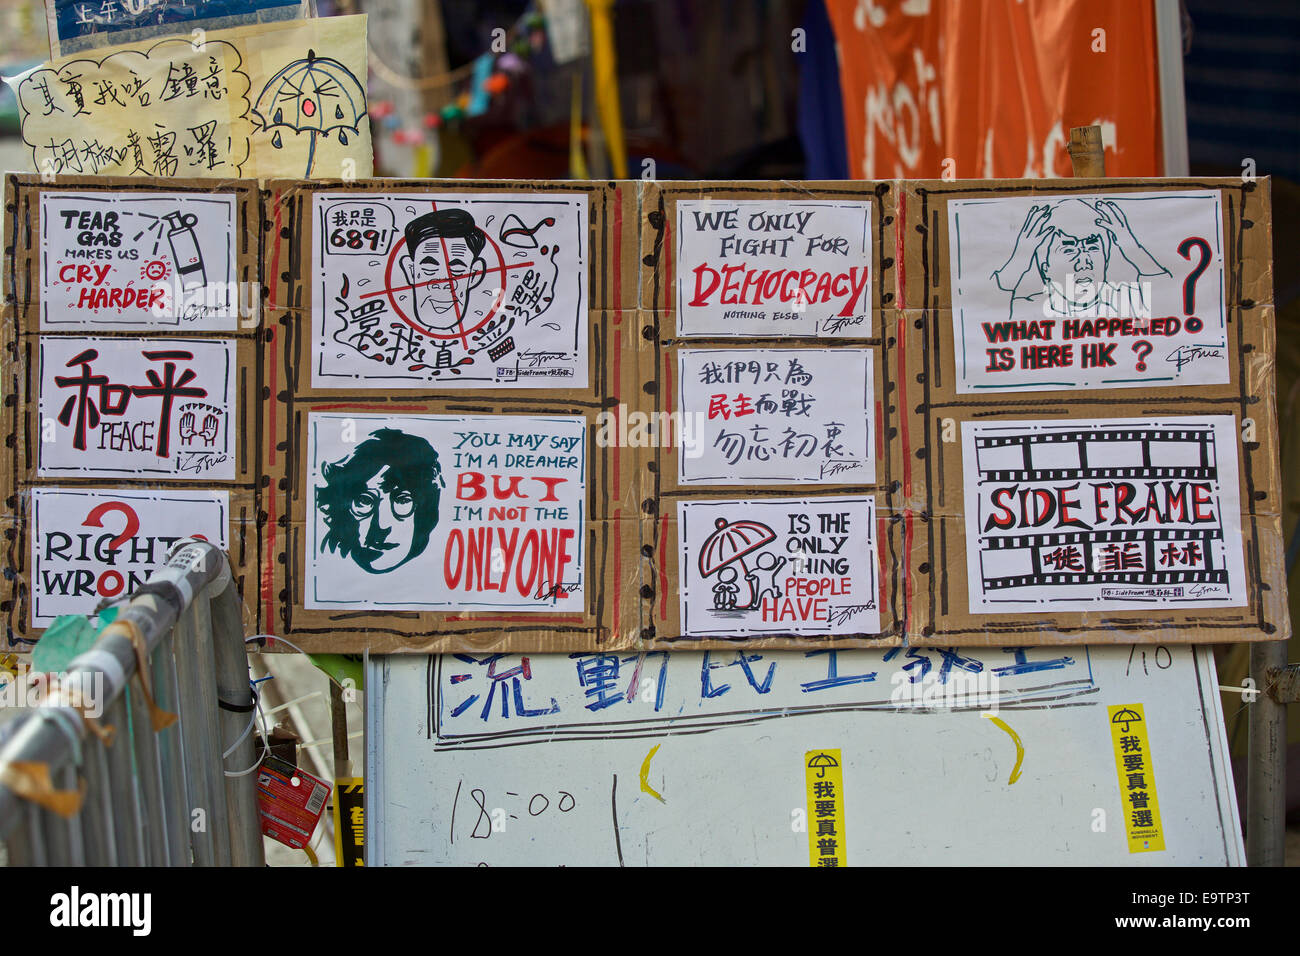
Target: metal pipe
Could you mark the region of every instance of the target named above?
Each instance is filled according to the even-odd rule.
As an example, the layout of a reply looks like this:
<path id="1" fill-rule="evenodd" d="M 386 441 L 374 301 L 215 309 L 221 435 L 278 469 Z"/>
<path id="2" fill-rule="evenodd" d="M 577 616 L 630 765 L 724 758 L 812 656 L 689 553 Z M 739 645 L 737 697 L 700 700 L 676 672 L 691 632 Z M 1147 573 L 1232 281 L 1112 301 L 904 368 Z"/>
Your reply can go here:
<path id="1" fill-rule="evenodd" d="M 86 780 L 86 802 L 80 815 L 88 865 L 93 866 L 118 866 L 110 791 L 108 785 L 108 776 L 106 747 L 98 741 L 87 741 L 83 769 Z"/>
<path id="2" fill-rule="evenodd" d="M 1286 774 L 1286 706 L 1274 699 L 1272 686 L 1276 673 L 1287 664 L 1287 641 L 1253 643 L 1250 648 L 1250 674 L 1261 691 L 1249 711 L 1248 777 L 1246 827 L 1247 859 L 1250 866 L 1283 866 L 1285 862 Z"/>
<path id="3" fill-rule="evenodd" d="M 189 838 L 195 866 L 213 866 L 215 858 L 212 830 L 210 788 L 203 757 L 202 723 L 193 694 L 180 694 L 177 704 L 185 766 L 186 810 L 189 821 Z M 174 647 L 177 685 L 188 689 L 196 687 L 198 653 L 194 610 L 191 606 L 176 625 Z"/>
<path id="4" fill-rule="evenodd" d="M 88 741 L 83 705 L 65 693 L 21 716 L 0 743 L 0 766 L 14 762 L 45 763 L 65 790 L 74 788 L 85 745 L 84 773 L 94 786 L 80 815 L 69 820 L 56 817 L 0 785 L 0 840 L 11 848 L 13 859 L 36 864 L 79 862 L 141 864 L 145 862 L 198 863 L 262 862 L 254 777 L 224 778 L 221 751 L 243 731 L 247 718 L 217 710 L 216 698 L 245 703 L 250 700 L 241 613 L 225 555 L 209 543 L 188 539 L 171 551 L 166 564 L 122 609 L 89 650 L 70 664 L 65 682 L 72 687 L 94 686 L 106 720 L 118 728 L 116 746 L 106 751 L 97 741 Z M 182 726 L 154 734 L 141 694 L 126 695 L 126 687 L 137 668 L 137 652 L 149 662 L 158 706 L 181 714 Z M 192 841 L 191 811 L 201 806 L 207 814 L 206 836 Z M 232 754 L 249 767 L 255 759 L 251 737 Z M 227 808 L 227 794 L 238 815 L 232 820 Z"/>
<path id="5" fill-rule="evenodd" d="M 119 858 L 119 866 L 144 866 L 145 861 L 141 830 L 141 817 L 136 788 L 131 741 L 132 736 L 125 694 L 114 700 L 105 713 L 105 719 L 116 728 L 115 738 L 107 753 L 108 773 L 108 787 L 111 797 L 113 830 Z"/>
<path id="6" fill-rule="evenodd" d="M 142 837 L 146 864 L 152 866 L 167 865 L 164 806 L 161 771 L 157 741 L 142 694 L 135 688 L 128 692 L 128 697 L 137 785 L 141 806 Z"/>
<path id="7" fill-rule="evenodd" d="M 214 592 L 210 605 L 217 696 L 221 701 L 240 710 L 222 709 L 218 712 L 222 753 L 243 735 L 253 714 L 254 696 L 250 685 L 248 657 L 243 642 L 243 609 L 227 565 L 223 564 L 223 576 L 210 587 Z M 261 866 L 265 864 L 263 842 L 259 825 L 252 824 L 260 819 L 257 801 L 256 772 L 224 777 L 226 801 L 233 819 L 243 824 L 229 829 L 229 847 L 232 864 L 239 866 Z M 258 756 L 253 734 L 249 732 L 223 763 L 225 768 L 238 773 L 254 766 Z M 217 639 L 218 635 L 239 634 L 240 641 Z"/>
<path id="8" fill-rule="evenodd" d="M 186 775 L 184 755 L 182 747 L 182 728 L 176 723 L 156 734 L 163 781 L 163 808 L 168 864 L 174 866 L 188 866 L 192 861 L 190 841 L 190 813 L 186 798 Z M 175 639 L 174 628 L 155 651 L 151 663 L 156 704 L 164 710 L 180 714 L 179 696 L 173 649 Z"/>

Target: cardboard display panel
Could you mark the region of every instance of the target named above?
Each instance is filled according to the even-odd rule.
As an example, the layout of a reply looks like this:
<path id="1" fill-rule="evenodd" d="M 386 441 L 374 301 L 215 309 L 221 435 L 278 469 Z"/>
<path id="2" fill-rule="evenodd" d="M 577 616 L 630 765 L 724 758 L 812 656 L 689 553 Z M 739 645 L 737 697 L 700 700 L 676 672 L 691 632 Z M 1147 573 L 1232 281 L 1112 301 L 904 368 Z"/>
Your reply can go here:
<path id="1" fill-rule="evenodd" d="M 900 355 L 894 308 L 893 183 L 682 183 L 664 182 L 643 188 L 642 277 L 650 415 L 676 434 L 645 445 L 641 457 L 649 491 L 641 638 L 645 647 L 817 647 L 892 645 L 904 641 L 904 526 L 897 505 L 902 488 L 900 420 L 891 367 Z"/>
<path id="2" fill-rule="evenodd" d="M 269 261 L 275 439 L 266 456 L 278 495 L 266 544 L 268 627 L 307 647 L 337 650 L 502 651 L 627 647 L 635 633 L 641 493 L 631 451 L 612 438 L 609 424 L 637 405 L 639 339 L 634 286 L 620 265 L 635 252 L 635 189 L 631 184 L 389 181 L 272 184 L 268 200 Z"/>
<path id="3" fill-rule="evenodd" d="M 902 260 L 901 284 L 908 329 L 911 456 L 924 477 L 911 506 L 924 520 L 925 547 L 913 553 L 917 593 L 908 627 L 917 644 L 1275 640 L 1288 636 L 1278 475 L 1268 181 L 1223 180 L 1101 180 L 908 183 L 900 195 L 903 234 L 916 240 Z"/>
<path id="4" fill-rule="evenodd" d="M 233 552 L 250 626 L 316 651 L 499 653 L 1109 643 L 1274 640 L 1288 636 L 1279 495 L 1268 180 L 1162 180 L 738 183 L 371 180 L 247 182 L 6 177 L 3 457 L 9 643 L 31 642 L 54 616 L 130 588 L 157 548 L 181 532 L 223 537 Z"/>
<path id="5" fill-rule="evenodd" d="M 107 177 L 61 177 L 48 183 L 35 176 L 9 175 L 6 179 L 4 430 L 8 449 L 0 473 L 10 516 L 4 556 L 11 588 L 2 601 L 11 647 L 30 643 L 61 613 L 90 613 L 98 602 L 127 594 L 146 578 L 174 539 L 195 533 L 227 546 L 239 582 L 258 580 L 265 371 L 260 338 L 261 200 L 255 184 L 246 182 L 142 181 Z M 241 586 L 248 625 L 257 618 L 257 588 Z"/>

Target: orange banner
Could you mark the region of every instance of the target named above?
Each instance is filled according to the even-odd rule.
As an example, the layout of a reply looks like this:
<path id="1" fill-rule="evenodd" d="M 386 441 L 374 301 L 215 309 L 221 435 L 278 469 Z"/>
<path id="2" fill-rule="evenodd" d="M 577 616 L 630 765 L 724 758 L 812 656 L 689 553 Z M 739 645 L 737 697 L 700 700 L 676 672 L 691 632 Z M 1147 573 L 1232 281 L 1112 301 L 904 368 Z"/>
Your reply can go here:
<path id="1" fill-rule="evenodd" d="M 1070 177 L 1071 167 L 1066 149 L 1071 126 L 1101 125 L 1108 176 L 1159 176 L 1163 173 L 1154 9 L 1152 3 L 1129 0 L 894 0 L 826 0 L 838 45 L 851 177 L 860 178 L 955 178 Z"/>

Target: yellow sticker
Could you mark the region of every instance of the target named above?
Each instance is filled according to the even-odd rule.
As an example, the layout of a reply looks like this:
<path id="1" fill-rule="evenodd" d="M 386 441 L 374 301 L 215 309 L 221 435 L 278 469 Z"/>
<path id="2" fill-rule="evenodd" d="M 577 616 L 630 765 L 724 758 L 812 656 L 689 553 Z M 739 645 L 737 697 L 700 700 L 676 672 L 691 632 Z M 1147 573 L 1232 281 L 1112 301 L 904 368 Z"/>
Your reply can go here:
<path id="1" fill-rule="evenodd" d="M 359 777 L 349 778 L 336 778 L 333 811 L 335 836 L 336 867 L 364 866 L 364 779 Z"/>
<path id="2" fill-rule="evenodd" d="M 1165 850 L 1165 843 L 1160 819 L 1153 762 L 1142 704 L 1133 704 L 1109 706 L 1108 711 L 1126 832 L 1130 853 Z"/>
<path id="3" fill-rule="evenodd" d="M 805 755 L 805 769 L 808 815 L 807 826 L 811 867 L 841 867 L 846 865 L 845 809 L 840 749 L 808 751 Z"/>

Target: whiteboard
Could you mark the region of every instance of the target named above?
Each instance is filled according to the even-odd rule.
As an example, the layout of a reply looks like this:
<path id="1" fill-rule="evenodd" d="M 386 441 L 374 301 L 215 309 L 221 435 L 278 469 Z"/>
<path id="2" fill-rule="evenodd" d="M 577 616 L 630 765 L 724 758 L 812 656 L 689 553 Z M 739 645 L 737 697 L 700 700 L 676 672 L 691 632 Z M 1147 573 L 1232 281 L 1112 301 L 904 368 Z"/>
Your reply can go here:
<path id="1" fill-rule="evenodd" d="M 383 656 L 367 664 L 367 862 L 371 865 L 811 865 L 817 828 L 810 798 L 809 754 L 838 751 L 844 865 L 1244 865 L 1244 854 L 1212 653 L 1188 646 L 713 653 Z M 1132 852 L 1109 708 L 1141 704 L 1149 771 L 1157 798 L 1164 849 Z"/>

